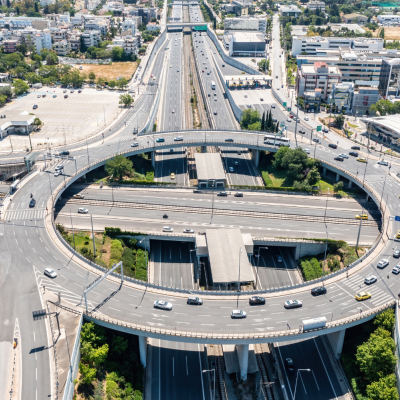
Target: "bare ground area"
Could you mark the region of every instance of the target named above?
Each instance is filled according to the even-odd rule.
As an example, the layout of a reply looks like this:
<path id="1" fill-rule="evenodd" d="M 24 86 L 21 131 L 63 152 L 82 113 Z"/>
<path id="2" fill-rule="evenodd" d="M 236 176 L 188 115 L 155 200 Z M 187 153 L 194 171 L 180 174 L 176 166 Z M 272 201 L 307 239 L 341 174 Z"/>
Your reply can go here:
<path id="1" fill-rule="evenodd" d="M 384 27 L 385 37 L 386 40 L 400 40 L 400 27 Z M 376 37 L 378 37 L 379 36 L 380 28 L 379 28 L 374 31 L 371 31 L 373 36 Z M 364 27 L 365 30 L 369 30 L 368 29 Z"/>
<path id="2" fill-rule="evenodd" d="M 110 65 L 82 64 L 82 71 L 87 74 L 91 72 L 95 73 L 96 77 L 102 77 L 107 80 L 114 80 L 119 77 L 123 77 L 129 80 L 132 76 L 136 70 L 138 66 L 138 62 L 114 62 Z"/>

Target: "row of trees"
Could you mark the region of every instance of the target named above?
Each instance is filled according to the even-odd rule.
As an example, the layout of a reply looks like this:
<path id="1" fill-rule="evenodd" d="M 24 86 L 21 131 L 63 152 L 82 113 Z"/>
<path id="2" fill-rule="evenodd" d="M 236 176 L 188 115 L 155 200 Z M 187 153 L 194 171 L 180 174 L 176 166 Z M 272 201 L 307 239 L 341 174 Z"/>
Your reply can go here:
<path id="1" fill-rule="evenodd" d="M 376 115 L 379 113 L 380 116 L 396 114 L 400 114 L 400 102 L 395 102 L 393 103 L 388 100 L 381 99 L 377 103 L 370 106 L 370 110 L 369 110 L 371 115 Z"/>
<path id="2" fill-rule="evenodd" d="M 261 123 L 260 130 L 263 131 L 272 132 L 276 132 L 276 134 L 279 130 L 279 122 L 274 123 L 273 121 L 272 114 L 271 110 L 269 110 L 266 115 L 264 111 L 261 119 Z"/>

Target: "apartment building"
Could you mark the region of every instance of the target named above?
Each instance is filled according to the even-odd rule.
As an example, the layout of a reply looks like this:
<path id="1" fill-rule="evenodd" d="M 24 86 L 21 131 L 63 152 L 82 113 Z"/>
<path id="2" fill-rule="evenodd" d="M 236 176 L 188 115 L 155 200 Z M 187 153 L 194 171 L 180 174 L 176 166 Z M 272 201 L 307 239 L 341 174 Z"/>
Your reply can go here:
<path id="1" fill-rule="evenodd" d="M 62 40 L 57 42 L 53 44 L 53 50 L 55 51 L 58 56 L 66 56 L 70 51 L 70 43 L 66 40 Z"/>
<path id="2" fill-rule="evenodd" d="M 310 2 L 306 4 L 307 8 L 310 10 L 314 11 L 318 9 L 319 9 L 324 12 L 325 12 L 325 3 L 322 1 L 310 1 Z"/>
<path id="3" fill-rule="evenodd" d="M 155 31 L 160 30 L 160 25 L 157 24 L 153 22 L 151 22 L 147 24 L 146 29 L 150 31 Z"/>
<path id="4" fill-rule="evenodd" d="M 354 90 L 354 83 L 350 82 L 343 82 L 339 83 L 334 83 L 332 86 L 332 90 L 328 102 L 331 104 L 336 106 L 336 109 L 340 111 L 344 109 L 346 113 L 351 110 L 353 102 Z"/>
<path id="5" fill-rule="evenodd" d="M 109 29 L 109 20 L 107 19 L 101 19 L 85 18 L 84 21 L 84 29 L 87 30 L 94 30 L 102 32 L 100 33 L 104 35 L 105 35 Z"/>
<path id="6" fill-rule="evenodd" d="M 123 48 L 126 55 L 127 54 L 138 54 L 138 50 L 140 46 L 140 37 L 133 36 L 131 35 L 126 35 L 128 36 L 118 37 L 114 37 L 112 46 L 119 46 Z"/>
<path id="7" fill-rule="evenodd" d="M 352 108 L 352 112 L 355 116 L 364 115 L 368 113 L 371 105 L 376 103 L 380 98 L 378 87 L 359 87 L 359 90 L 354 92 Z"/>
<path id="8" fill-rule="evenodd" d="M 354 38 L 324 37 L 316 36 L 312 37 L 307 36 L 303 37 L 294 36 L 292 40 L 292 55 L 296 56 L 302 53 L 313 54 L 321 54 L 323 55 L 326 50 L 337 49 L 340 47 L 348 47 L 353 50 L 371 51 L 383 50 L 384 40 L 380 38 Z"/>
<path id="9" fill-rule="evenodd" d="M 84 31 L 82 34 L 83 42 L 85 47 L 97 46 L 98 44 L 101 40 L 101 31 L 91 30 L 89 31 Z"/>
<path id="10" fill-rule="evenodd" d="M 332 85 L 341 82 L 341 72 L 337 66 L 330 66 L 325 63 L 317 62 L 313 65 L 302 65 L 297 71 L 297 77 L 296 81 L 297 90 L 300 96 L 303 96 L 305 91 L 314 91 L 317 89 L 321 90 L 321 100 L 327 100 L 332 90 Z"/>
<path id="11" fill-rule="evenodd" d="M 21 31 L 21 36 L 27 45 L 32 45 L 35 49 L 40 55 L 42 49 L 45 48 L 50 50 L 52 47 L 51 33 L 49 29 L 46 29 L 42 31 L 36 30 L 32 28 L 28 28 Z"/>
<path id="12" fill-rule="evenodd" d="M 260 31 L 264 33 L 266 30 L 266 19 L 262 18 L 240 17 L 242 18 L 225 18 L 224 23 L 224 30 L 245 30 Z"/>
<path id="13" fill-rule="evenodd" d="M 68 31 L 65 29 L 55 28 L 51 28 L 50 31 L 52 38 L 53 43 L 59 41 L 66 39 L 67 39 L 68 35 Z"/>
<path id="14" fill-rule="evenodd" d="M 301 14 L 302 11 L 298 7 L 293 5 L 285 6 L 281 5 L 283 6 L 279 6 L 279 9 L 282 16 L 286 16 L 297 17 Z"/>
<path id="15" fill-rule="evenodd" d="M 81 32 L 72 34 L 68 37 L 68 41 L 70 46 L 71 51 L 80 51 L 81 47 L 81 37 L 82 33 Z"/>
<path id="16" fill-rule="evenodd" d="M 135 36 L 136 30 L 136 21 L 133 19 L 125 19 L 125 21 L 122 21 L 121 24 L 121 30 L 122 32 L 130 30 L 132 35 Z"/>
<path id="17" fill-rule="evenodd" d="M 131 14 L 142 18 L 142 23 L 146 25 L 150 22 L 151 22 L 151 12 L 149 8 L 148 8 L 139 7 L 134 9 L 129 13 Z"/>
<path id="18" fill-rule="evenodd" d="M 69 23 L 71 22 L 70 13 L 68 12 L 63 13 L 65 14 L 60 14 L 59 17 L 59 21 L 63 23 Z"/>
<path id="19" fill-rule="evenodd" d="M 4 40 L 2 44 L 3 45 L 4 53 L 12 53 L 16 52 L 17 49 L 16 48 L 19 43 L 17 40 Z"/>

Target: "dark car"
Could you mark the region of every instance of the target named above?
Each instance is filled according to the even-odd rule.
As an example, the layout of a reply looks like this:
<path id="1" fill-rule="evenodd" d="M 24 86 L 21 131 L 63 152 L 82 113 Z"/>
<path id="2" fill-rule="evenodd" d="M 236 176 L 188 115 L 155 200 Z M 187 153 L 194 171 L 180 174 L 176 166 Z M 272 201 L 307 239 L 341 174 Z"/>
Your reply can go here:
<path id="1" fill-rule="evenodd" d="M 68 155 L 71 153 L 68 151 L 63 151 L 59 153 L 59 156 L 63 156 Z"/>
<path id="2" fill-rule="evenodd" d="M 290 371 L 294 371 L 295 369 L 293 360 L 290 358 L 286 358 L 284 363 L 287 370 Z"/>
<path id="3" fill-rule="evenodd" d="M 351 149 L 356 150 L 360 150 L 360 146 L 352 146 Z"/>
<path id="4" fill-rule="evenodd" d="M 163 138 L 160 138 L 156 139 L 156 142 L 163 142 L 166 140 Z"/>
<path id="5" fill-rule="evenodd" d="M 337 145 L 332 143 L 329 143 L 328 145 L 330 148 L 337 149 Z"/>
<path id="6" fill-rule="evenodd" d="M 230 138 L 228 138 L 224 140 L 226 141 L 224 142 L 234 142 L 234 139 Z"/>
<path id="7" fill-rule="evenodd" d="M 187 304 L 194 305 L 201 305 L 203 304 L 203 300 L 202 299 L 198 297 L 190 296 L 187 300 Z"/>
<path id="8" fill-rule="evenodd" d="M 29 206 L 30 208 L 35 207 L 36 201 L 33 197 L 30 201 Z"/>
<path id="9" fill-rule="evenodd" d="M 316 287 L 311 290 L 311 294 L 314 296 L 323 295 L 321 294 L 326 294 L 327 292 L 327 291 L 326 287 L 322 286 L 318 287 Z"/>
<path id="10" fill-rule="evenodd" d="M 253 296 L 249 298 L 249 304 L 252 305 L 258 305 L 265 304 L 265 298 L 263 297 L 257 296 Z"/>
<path id="11" fill-rule="evenodd" d="M 34 105 L 33 108 L 33 109 L 37 109 L 38 107 L 38 105 Z"/>
<path id="12" fill-rule="evenodd" d="M 305 134 L 305 131 L 303 130 L 299 130 L 300 135 L 301 134 Z"/>
<path id="13" fill-rule="evenodd" d="M 241 192 L 236 192 L 234 196 L 237 197 L 243 197 L 243 193 Z"/>
<path id="14" fill-rule="evenodd" d="M 349 152 L 349 155 L 356 157 L 358 157 L 359 154 L 357 152 L 353 151 Z"/>
<path id="15" fill-rule="evenodd" d="M 68 98 L 68 95 L 65 95 L 64 98 Z"/>
<path id="16" fill-rule="evenodd" d="M 330 131 L 326 128 L 324 128 L 321 130 L 325 133 L 328 133 Z"/>
<path id="17" fill-rule="evenodd" d="M 216 195 L 218 196 L 222 196 L 226 197 L 228 195 L 227 192 L 220 192 Z"/>
<path id="18" fill-rule="evenodd" d="M 344 160 L 344 158 L 339 156 L 338 156 L 333 159 L 339 161 L 343 162 Z"/>
<path id="19" fill-rule="evenodd" d="M 313 140 L 315 143 L 319 143 L 319 139 L 318 138 L 314 138 Z"/>
<path id="20" fill-rule="evenodd" d="M 83 90 L 78 90 L 78 93 L 81 93 L 82 91 Z"/>

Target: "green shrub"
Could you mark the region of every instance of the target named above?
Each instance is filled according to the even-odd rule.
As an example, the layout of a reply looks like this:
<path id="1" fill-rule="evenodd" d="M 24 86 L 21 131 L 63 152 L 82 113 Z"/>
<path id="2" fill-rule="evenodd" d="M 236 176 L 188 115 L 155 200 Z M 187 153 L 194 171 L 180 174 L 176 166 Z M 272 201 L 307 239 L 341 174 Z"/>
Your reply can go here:
<path id="1" fill-rule="evenodd" d="M 320 264 L 316 258 L 305 258 L 300 261 L 300 266 L 305 280 L 307 281 L 319 278 L 322 276 L 322 268 Z"/>

